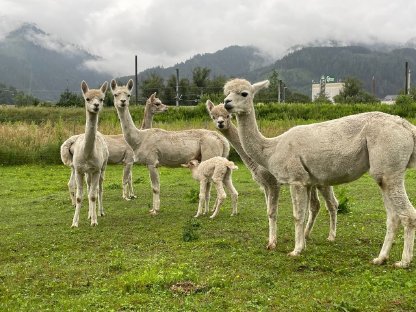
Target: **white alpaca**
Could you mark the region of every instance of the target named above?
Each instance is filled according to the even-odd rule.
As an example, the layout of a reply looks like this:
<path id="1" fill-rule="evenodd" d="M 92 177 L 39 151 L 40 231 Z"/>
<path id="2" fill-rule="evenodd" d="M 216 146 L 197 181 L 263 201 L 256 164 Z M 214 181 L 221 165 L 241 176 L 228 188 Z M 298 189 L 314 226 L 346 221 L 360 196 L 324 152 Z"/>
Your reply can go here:
<path id="1" fill-rule="evenodd" d="M 219 209 L 226 197 L 226 194 L 224 190 L 224 186 L 228 189 L 231 194 L 232 208 L 232 216 L 237 215 L 237 209 L 238 193 L 232 183 L 232 170 L 239 169 L 232 161 L 220 156 L 216 156 L 200 163 L 196 160 L 192 160 L 186 164 L 181 165 L 190 169 L 194 179 L 200 182 L 199 203 L 197 213 L 194 217 L 198 217 L 202 214 L 206 214 L 209 209 L 209 204 L 206 199 L 209 197 L 209 183 L 212 181 L 215 185 L 217 193 L 217 197 L 213 209 L 213 213 L 210 217 L 211 219 L 217 216 Z"/>
<path id="2" fill-rule="evenodd" d="M 102 135 L 97 131 L 98 119 L 98 115 L 103 106 L 103 102 L 108 84 L 106 81 L 99 89 L 89 89 L 85 81 L 82 81 L 81 86 L 86 108 L 86 121 L 85 134 L 82 134 L 74 143 L 72 164 L 76 185 L 75 213 L 73 218 L 72 227 L 78 227 L 79 217 L 83 194 L 83 186 L 84 176 L 86 177 L 89 205 L 89 215 L 91 218 L 91 225 L 98 225 L 97 219 L 96 202 L 98 200 L 99 211 L 100 215 L 104 215 L 104 211 L 102 201 L 104 175 L 109 155 L 107 145 Z"/>
<path id="3" fill-rule="evenodd" d="M 278 202 L 280 185 L 272 174 L 262 166 L 256 163 L 244 150 L 241 144 L 237 129 L 231 120 L 231 114 L 224 108 L 224 104 L 214 105 L 209 99 L 206 103 L 207 109 L 216 127 L 229 141 L 240 156 L 241 159 L 250 171 L 254 180 L 260 185 L 263 190 L 265 195 L 267 211 L 269 220 L 269 241 L 267 247 L 269 249 L 274 249 L 276 246 L 276 225 Z M 325 200 L 330 217 L 330 228 L 328 238 L 329 241 L 334 241 L 336 236 L 336 229 L 337 211 L 338 203 L 336 199 L 331 186 L 320 186 L 319 189 Z M 305 237 L 308 238 L 320 209 L 320 205 L 319 198 L 317 194 L 317 187 L 312 187 L 308 220 L 305 231 Z"/>
<path id="4" fill-rule="evenodd" d="M 147 166 L 149 170 L 151 180 L 153 195 L 153 206 L 149 213 L 156 214 L 160 211 L 160 187 L 159 174 L 157 168 L 159 166 L 178 167 L 192 159 L 205 160 L 215 156 L 220 156 L 227 157 L 229 152 L 229 145 L 226 139 L 215 132 L 203 129 L 199 129 L 178 131 L 169 131 L 153 128 L 144 130 L 136 128 L 129 111 L 129 101 L 134 82 L 130 79 L 126 86 L 118 86 L 115 80 L 111 80 L 111 87 L 114 98 L 114 103 L 120 120 L 124 138 L 133 150 L 135 162 L 143 164 Z"/>
<path id="5" fill-rule="evenodd" d="M 123 134 L 117 135 L 104 135 L 104 138 L 107 144 L 109 153 L 108 164 L 124 164 L 122 180 L 122 197 L 126 200 L 130 200 L 136 197 L 133 190 L 132 169 L 134 161 L 133 152 L 132 150 L 125 140 Z M 75 207 L 75 194 L 76 188 L 75 177 L 72 165 L 73 149 L 73 145 L 81 135 L 74 135 L 67 139 L 61 146 L 61 158 L 64 164 L 71 167 L 71 175 L 68 184 L 69 191 L 72 203 Z M 152 121 L 155 114 L 164 112 L 167 110 L 167 106 L 160 101 L 160 99 L 156 98 L 156 92 L 150 96 L 146 102 L 143 121 L 142 125 L 142 129 L 152 128 Z"/>
<path id="6" fill-rule="evenodd" d="M 224 85 L 225 107 L 228 111 L 237 115 L 239 137 L 241 138 L 243 147 L 247 154 L 273 174 L 279 183 L 290 185 L 295 218 L 295 249 L 289 254 L 296 257 L 305 249 L 304 224 L 305 213 L 311 194 L 311 187 L 315 185 L 327 186 L 350 182 L 368 172 L 380 186 L 387 214 L 387 231 L 379 256 L 373 260 L 373 264 L 383 264 L 387 259 L 400 222 L 404 228 L 404 245 L 401 261 L 394 263 L 398 267 L 408 267 L 412 261 L 416 221 L 416 211 L 408 199 L 404 184 L 405 168 L 416 166 L 416 127 L 400 117 L 378 112 L 363 113 L 315 124 L 294 127 L 281 135 L 273 138 L 265 138 L 258 129 L 253 104 L 253 97 L 259 90 L 269 85 L 268 81 L 260 82 L 252 85 L 244 79 L 233 79 Z"/>

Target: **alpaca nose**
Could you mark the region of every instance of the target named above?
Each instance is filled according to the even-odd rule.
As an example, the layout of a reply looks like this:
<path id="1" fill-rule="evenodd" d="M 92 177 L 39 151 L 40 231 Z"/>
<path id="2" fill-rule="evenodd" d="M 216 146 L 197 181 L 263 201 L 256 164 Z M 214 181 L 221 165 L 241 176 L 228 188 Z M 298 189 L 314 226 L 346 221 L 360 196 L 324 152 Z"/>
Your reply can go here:
<path id="1" fill-rule="evenodd" d="M 232 109 L 232 103 L 231 105 L 232 100 L 228 99 L 227 98 L 224 102 L 224 108 L 228 110 Z"/>
<path id="2" fill-rule="evenodd" d="M 99 103 L 94 103 L 94 105 L 97 109 L 99 107 Z"/>
<path id="3" fill-rule="evenodd" d="M 127 99 L 122 99 L 120 100 L 122 104 L 125 104 L 126 100 Z"/>

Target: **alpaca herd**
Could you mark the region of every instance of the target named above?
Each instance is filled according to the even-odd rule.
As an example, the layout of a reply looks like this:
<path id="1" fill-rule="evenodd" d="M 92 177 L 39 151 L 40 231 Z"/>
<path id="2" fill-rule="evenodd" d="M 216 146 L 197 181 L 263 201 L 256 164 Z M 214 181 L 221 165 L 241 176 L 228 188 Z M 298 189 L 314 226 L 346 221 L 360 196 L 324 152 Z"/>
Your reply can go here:
<path id="1" fill-rule="evenodd" d="M 123 198 L 127 200 L 134 198 L 131 170 L 133 163 L 146 165 L 149 171 L 153 196 L 152 216 L 160 212 L 160 181 L 157 166 L 190 168 L 193 178 L 200 182 L 199 202 L 196 217 L 208 213 L 211 183 L 216 186 L 217 196 L 211 217 L 215 219 L 226 196 L 224 185 L 231 195 L 232 215 L 237 214 L 238 193 L 232 182 L 232 171 L 238 167 L 227 159 L 231 144 L 264 192 L 269 224 L 268 249 L 274 249 L 276 245 L 278 199 L 281 185 L 289 185 L 292 200 L 295 229 L 295 246 L 289 256 L 298 256 L 304 250 L 320 208 L 317 191 L 323 196 L 329 215 L 330 226 L 328 240 L 335 241 L 338 203 L 332 186 L 350 182 L 357 179 L 367 172 L 379 185 L 387 214 L 386 233 L 380 253 L 372 262 L 380 265 L 387 261 L 399 224 L 404 228 L 404 242 L 402 259 L 395 263 L 395 267 L 406 268 L 412 262 L 416 223 L 416 211 L 409 200 L 404 185 L 405 169 L 416 166 L 416 127 L 400 117 L 378 112 L 362 113 L 324 122 L 294 127 L 276 137 L 265 138 L 258 129 L 253 101 L 255 94 L 269 85 L 269 80 L 253 84 L 244 79 L 232 79 L 224 85 L 224 104 L 214 105 L 209 99 L 206 104 L 207 110 L 220 134 L 214 131 L 199 129 L 172 131 L 152 128 L 152 118 L 155 113 L 166 111 L 167 107 L 153 94 L 147 99 L 144 119 L 140 128 L 135 126 L 129 110 L 129 104 L 133 83 L 130 79 L 126 85 L 118 85 L 115 80 L 111 80 L 110 86 L 122 131 L 120 135 L 102 135 L 97 131 L 98 115 L 102 108 L 107 82 L 98 89 L 89 89 L 84 80 L 81 85 L 86 111 L 86 125 L 84 134 L 72 136 L 61 145 L 61 157 L 64 164 L 71 167 L 71 176 L 68 184 L 71 200 L 76 209 L 71 227 L 78 227 L 83 190 L 83 181 L 86 177 L 89 205 L 88 216 L 91 220 L 91 225 L 97 225 L 96 201 L 101 216 L 105 214 L 102 201 L 104 173 L 107 163 L 121 163 L 125 166 L 123 176 Z M 231 114 L 236 115 L 237 127 L 231 121 Z"/>

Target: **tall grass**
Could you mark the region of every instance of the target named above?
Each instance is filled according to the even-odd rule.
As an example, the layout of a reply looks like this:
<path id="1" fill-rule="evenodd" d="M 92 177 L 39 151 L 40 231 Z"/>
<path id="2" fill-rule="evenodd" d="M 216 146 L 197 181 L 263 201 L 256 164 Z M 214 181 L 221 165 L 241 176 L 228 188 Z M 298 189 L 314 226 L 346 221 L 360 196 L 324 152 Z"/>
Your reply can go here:
<path id="1" fill-rule="evenodd" d="M 27 107 L 21 108 L 7 107 L 1 106 L 0 111 L 0 164 L 7 165 L 33 163 L 60 164 L 59 147 L 71 135 L 83 133 L 85 128 L 85 112 L 83 108 Z M 295 125 L 307 124 L 340 117 L 360 112 L 377 110 L 402 116 L 414 122 L 415 120 L 416 105 L 402 106 L 395 105 L 391 106 L 379 104 L 366 105 L 360 104 L 353 105 L 305 104 L 257 104 L 256 111 L 259 128 L 265 136 L 270 137 L 278 135 Z M 203 104 L 192 107 L 170 107 L 167 113 L 155 115 L 153 126 L 171 131 L 178 130 L 200 128 L 215 130 L 215 129 Z M 106 134 L 117 134 L 121 133 L 120 123 L 115 108 L 105 108 L 100 115 L 99 126 L 99 131 Z M 143 106 L 132 105 L 130 109 L 133 119 L 139 128 L 143 117 Z M 231 159 L 238 159 L 237 154 L 232 150 Z"/>

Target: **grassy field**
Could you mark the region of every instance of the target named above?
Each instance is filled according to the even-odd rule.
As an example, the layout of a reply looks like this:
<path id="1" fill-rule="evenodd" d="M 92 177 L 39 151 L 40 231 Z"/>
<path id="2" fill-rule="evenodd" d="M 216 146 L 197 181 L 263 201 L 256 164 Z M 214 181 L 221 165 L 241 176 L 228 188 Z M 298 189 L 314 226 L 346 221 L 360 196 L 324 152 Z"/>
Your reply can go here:
<path id="1" fill-rule="evenodd" d="M 294 232 L 288 188 L 283 188 L 280 201 L 278 227 L 278 245 L 275 251 L 265 250 L 268 228 L 263 195 L 244 166 L 239 164 L 240 169 L 234 172 L 234 183 L 240 194 L 239 215 L 233 218 L 228 197 L 215 221 L 204 217 L 196 220 L 192 219 L 197 207 L 196 198 L 198 183 L 192 180 L 188 170 L 181 168 L 173 169 L 161 168 L 161 213 L 157 216 L 150 216 L 151 195 L 148 174 L 144 167 L 134 166 L 135 189 L 139 198 L 129 202 L 121 200 L 121 166 L 109 166 L 106 175 L 104 201 L 107 216 L 99 218 L 97 227 L 90 227 L 87 217 L 87 202 L 84 197 L 79 229 L 70 228 L 74 211 L 70 204 L 66 185 L 70 170 L 62 165 L 39 166 L 0 166 L 0 311 L 416 311 L 416 278 L 414 264 L 410 269 L 402 270 L 393 268 L 392 263 L 401 257 L 403 239 L 401 231 L 393 247 L 389 263 L 383 266 L 370 265 L 370 260 L 378 254 L 385 234 L 385 214 L 378 188 L 367 175 L 355 182 L 334 188 L 338 196 L 342 193 L 349 199 L 350 213 L 339 215 L 337 239 L 332 244 L 326 240 L 329 222 L 325 208 L 320 214 L 304 254 L 296 259 L 286 256 L 294 247 Z M 416 202 L 416 170 L 409 170 L 407 178 L 407 187 L 411 201 Z"/>

